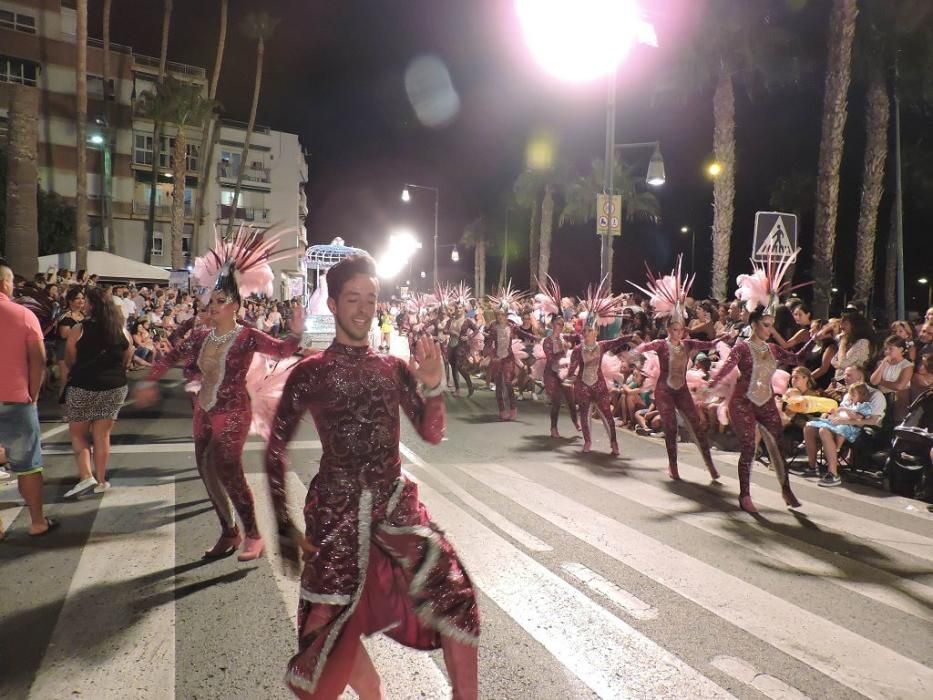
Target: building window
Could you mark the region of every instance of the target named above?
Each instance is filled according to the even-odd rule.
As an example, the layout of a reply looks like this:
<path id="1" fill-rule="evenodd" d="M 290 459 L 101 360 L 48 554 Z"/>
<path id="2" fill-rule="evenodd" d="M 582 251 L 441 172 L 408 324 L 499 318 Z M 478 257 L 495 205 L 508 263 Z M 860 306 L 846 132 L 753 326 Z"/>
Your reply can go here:
<path id="1" fill-rule="evenodd" d="M 189 172 L 199 172 L 199 144 L 186 144 L 186 167 Z"/>
<path id="2" fill-rule="evenodd" d="M 182 241 L 182 250 L 183 254 L 187 256 L 191 254 L 191 234 L 183 234 Z"/>
<path id="3" fill-rule="evenodd" d="M 104 100 L 104 85 L 102 76 L 87 74 L 87 90 L 89 98 Z M 108 88 L 106 98 L 109 102 L 115 99 L 115 82 L 113 78 L 108 81 Z"/>
<path id="4" fill-rule="evenodd" d="M 8 10 L 0 10 L 0 27 L 14 30 L 30 34 L 36 34 L 35 16 L 18 13 Z"/>
<path id="5" fill-rule="evenodd" d="M 162 232 L 158 231 L 154 231 L 152 239 L 152 247 L 151 254 L 161 256 L 163 255 L 163 237 Z"/>
<path id="6" fill-rule="evenodd" d="M 241 159 L 241 153 L 221 150 L 221 159 L 219 165 L 219 174 L 221 178 L 235 179 L 238 175 Z"/>
<path id="7" fill-rule="evenodd" d="M 4 56 L 0 56 L 0 82 L 6 82 L 34 86 L 36 85 L 39 71 L 38 64 L 20 59 Z"/>
<path id="8" fill-rule="evenodd" d="M 171 154 L 174 143 L 174 139 L 165 136 L 161 136 L 160 141 L 159 168 L 171 168 L 172 161 Z"/>
<path id="9" fill-rule="evenodd" d="M 134 163 L 142 165 L 152 165 L 153 152 L 152 148 L 153 138 L 151 135 L 136 133 L 134 136 Z"/>

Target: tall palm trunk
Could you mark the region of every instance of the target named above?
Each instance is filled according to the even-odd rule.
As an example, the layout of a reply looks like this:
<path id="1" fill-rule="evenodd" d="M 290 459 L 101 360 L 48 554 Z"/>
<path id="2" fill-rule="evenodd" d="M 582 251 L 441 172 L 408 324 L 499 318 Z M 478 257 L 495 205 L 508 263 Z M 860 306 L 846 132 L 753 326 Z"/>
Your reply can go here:
<path id="1" fill-rule="evenodd" d="M 545 280 L 549 272 L 550 259 L 554 220 L 554 194 L 552 185 L 548 184 L 545 188 L 545 192 L 542 202 L 539 247 L 539 260 L 538 269 L 530 282 L 530 287 L 537 291 L 536 280 Z"/>
<path id="2" fill-rule="evenodd" d="M 106 126 L 106 132 L 102 151 L 104 163 L 101 174 L 104 240 L 106 250 L 111 253 L 115 253 L 112 199 L 112 153 L 114 145 L 111 138 L 113 131 L 111 103 L 109 96 L 109 83 L 111 79 L 110 50 L 110 28 L 112 0 L 104 0 L 103 10 L 102 51 L 102 74 L 104 93 L 104 111 Z"/>
<path id="3" fill-rule="evenodd" d="M 147 228 L 146 256 L 151 263 L 152 242 L 154 237 L 156 199 L 161 156 L 162 124 L 156 119 L 153 126 L 153 161 L 151 175 L 151 182 Z M 161 33 L 161 43 L 158 82 L 161 83 L 164 79 L 166 70 L 168 41 L 171 15 L 173 7 L 173 0 L 163 0 L 163 15 Z"/>
<path id="4" fill-rule="evenodd" d="M 484 233 L 476 245 L 477 252 L 476 254 L 479 260 L 479 275 L 478 288 L 476 294 L 476 299 L 482 299 L 486 293 L 486 273 L 487 251 L 487 242 Z"/>
<path id="5" fill-rule="evenodd" d="M 186 152 L 187 138 L 184 126 L 180 124 L 176 131 L 173 153 L 173 198 L 171 224 L 171 258 L 172 268 L 176 270 L 184 270 L 183 246 L 185 181 L 186 169 Z"/>
<path id="6" fill-rule="evenodd" d="M 214 131 L 216 127 L 217 117 L 214 113 L 203 125 L 200 144 L 200 166 L 198 180 L 198 189 L 196 195 L 196 208 L 192 241 L 192 252 L 200 252 L 200 228 L 204 220 L 206 205 L 205 197 L 208 190 L 208 180 L 210 176 L 214 156 L 215 144 Z M 208 95 L 210 100 L 215 100 L 224 55 L 228 21 L 228 12 L 229 0 L 221 0 L 221 5 L 219 33 L 214 65 Z"/>
<path id="7" fill-rule="evenodd" d="M 720 165 L 720 173 L 714 180 L 713 188 L 714 204 L 714 215 L 712 231 L 713 257 L 712 297 L 721 300 L 727 299 L 728 289 L 730 251 L 734 217 L 735 183 L 735 107 L 734 84 L 729 66 L 723 62 L 713 97 L 714 130 L 713 139 L 715 161 Z"/>
<path id="8" fill-rule="evenodd" d="M 891 208 L 889 229 L 886 244 L 884 285 L 885 313 L 885 319 L 889 325 L 897 319 L 897 228 L 896 204 Z"/>
<path id="9" fill-rule="evenodd" d="M 866 133 L 867 139 L 864 158 L 862 189 L 856 248 L 854 298 L 869 303 L 875 284 L 875 247 L 878 211 L 884 188 L 885 165 L 888 152 L 888 130 L 890 114 L 890 101 L 882 71 L 877 66 L 872 73 L 866 97 Z"/>
<path id="10" fill-rule="evenodd" d="M 38 140 L 38 88 L 12 83 L 7 86 L 11 94 L 11 107 L 9 117 L 8 162 L 8 173 L 6 189 L 6 219 L 5 254 L 14 272 L 30 279 L 38 272 L 38 228 L 37 211 L 38 179 L 37 162 Z"/>
<path id="11" fill-rule="evenodd" d="M 839 175 L 844 145 L 844 129 L 847 117 L 847 96 L 851 75 L 851 54 L 858 10 L 856 0 L 834 0 L 830 21 L 828 58 L 826 72 L 817 186 L 813 267 L 815 284 L 814 291 L 814 314 L 824 317 L 829 313 L 830 291 L 833 281 L 839 187 Z"/>
<path id="12" fill-rule="evenodd" d="M 231 205 L 231 210 L 225 234 L 228 238 L 233 229 L 244 172 L 248 164 L 248 154 L 254 127 L 261 87 L 264 56 L 264 39 L 261 34 L 257 40 L 256 70 L 254 80 L 254 88 L 251 109 L 240 160 L 240 164 Z"/>
<path id="13" fill-rule="evenodd" d="M 77 270 L 87 270 L 87 261 L 90 236 L 89 232 L 87 190 L 87 15 L 87 0 L 78 0 L 76 7 L 77 20 L 76 25 L 76 150 L 77 154 L 76 165 L 76 238 L 75 245 Z"/>
<path id="14" fill-rule="evenodd" d="M 538 274 L 540 259 L 540 239 L 541 217 L 541 209 L 536 200 L 531 209 L 529 235 L 529 248 L 530 278 L 533 284 L 534 277 Z"/>

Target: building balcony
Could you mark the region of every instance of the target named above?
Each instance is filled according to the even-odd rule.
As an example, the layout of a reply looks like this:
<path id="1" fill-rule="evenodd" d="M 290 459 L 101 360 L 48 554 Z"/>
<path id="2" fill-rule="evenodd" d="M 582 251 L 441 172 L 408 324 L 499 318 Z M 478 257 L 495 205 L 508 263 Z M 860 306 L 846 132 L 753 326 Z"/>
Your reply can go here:
<path id="1" fill-rule="evenodd" d="M 270 219 L 270 210 L 266 208 L 244 207 L 237 207 L 234 218 L 239 221 L 250 222 L 268 223 Z M 218 205 L 217 210 L 217 216 L 219 220 L 229 220 L 231 213 L 232 207 L 225 205 Z"/>
<path id="2" fill-rule="evenodd" d="M 269 168 L 249 166 L 243 170 L 243 182 L 258 184 L 271 185 L 271 173 Z M 218 176 L 221 181 L 226 182 L 235 183 L 239 173 L 239 168 L 227 162 L 222 161 L 218 163 Z"/>
<path id="3" fill-rule="evenodd" d="M 148 201 L 144 201 L 134 200 L 132 204 L 132 212 L 134 216 L 141 217 L 147 217 L 149 212 L 149 205 Z M 155 217 L 158 219 L 171 219 L 172 215 L 172 205 L 158 204 L 155 207 Z M 191 219 L 194 215 L 192 203 L 186 202 L 184 208 L 184 215 L 186 219 Z"/>
<path id="4" fill-rule="evenodd" d="M 194 66 L 171 61 L 166 61 L 166 70 L 171 73 L 181 74 L 188 77 L 206 80 L 206 69 L 202 67 Z M 135 66 L 151 69 L 156 73 L 158 73 L 160 63 L 159 58 L 138 54 L 133 55 Z"/>

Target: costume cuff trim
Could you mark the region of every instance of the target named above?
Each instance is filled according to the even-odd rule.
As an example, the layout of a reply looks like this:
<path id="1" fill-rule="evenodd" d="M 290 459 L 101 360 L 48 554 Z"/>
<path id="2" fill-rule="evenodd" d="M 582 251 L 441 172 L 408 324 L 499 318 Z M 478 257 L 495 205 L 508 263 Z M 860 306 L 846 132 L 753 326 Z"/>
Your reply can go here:
<path id="1" fill-rule="evenodd" d="M 423 387 L 422 394 L 424 398 L 433 398 L 442 395 L 445 391 L 445 387 L 443 381 L 441 381 L 434 387 L 430 389 L 424 388 Z"/>

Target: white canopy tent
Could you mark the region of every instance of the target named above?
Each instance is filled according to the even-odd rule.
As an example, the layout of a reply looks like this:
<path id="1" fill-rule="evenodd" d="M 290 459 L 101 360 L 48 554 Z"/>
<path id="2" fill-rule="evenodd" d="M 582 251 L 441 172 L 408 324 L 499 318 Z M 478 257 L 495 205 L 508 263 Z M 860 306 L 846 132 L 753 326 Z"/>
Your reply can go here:
<path id="1" fill-rule="evenodd" d="M 88 251 L 88 274 L 97 274 L 101 281 L 130 281 L 156 283 L 168 283 L 170 276 L 170 272 L 164 269 L 102 251 Z M 58 269 L 68 269 L 76 272 L 75 259 L 75 251 L 66 253 L 54 254 L 39 257 L 39 270 L 44 271 L 51 267 Z"/>

